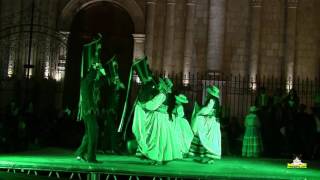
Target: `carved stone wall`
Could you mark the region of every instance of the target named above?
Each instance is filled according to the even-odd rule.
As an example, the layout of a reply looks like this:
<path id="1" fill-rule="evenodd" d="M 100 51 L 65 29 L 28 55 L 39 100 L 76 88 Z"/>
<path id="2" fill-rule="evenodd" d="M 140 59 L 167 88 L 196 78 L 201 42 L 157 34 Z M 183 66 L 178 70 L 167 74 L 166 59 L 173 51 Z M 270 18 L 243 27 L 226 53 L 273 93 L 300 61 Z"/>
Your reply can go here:
<path id="1" fill-rule="evenodd" d="M 253 72 L 258 75 L 273 76 L 277 77 L 291 75 L 303 77 L 310 77 L 319 76 L 320 22 L 320 10 L 320 2 L 316 0 L 205 0 L 198 1 L 194 0 L 107 0 L 49 0 L 45 2 L 41 0 L 35 0 L 37 10 L 34 17 L 34 23 L 44 26 L 38 27 L 40 31 L 46 31 L 44 27 L 49 27 L 57 31 L 66 30 L 72 19 L 79 9 L 89 3 L 104 1 L 119 4 L 128 12 L 134 23 L 136 34 L 145 35 L 144 53 L 140 48 L 139 52 L 150 56 L 152 70 L 167 70 L 177 72 L 205 72 L 209 70 L 218 70 L 225 73 L 248 75 Z M 28 34 L 16 34 L 0 39 L 3 47 L 0 51 L 1 63 L 1 74 L 6 74 L 12 70 L 21 76 L 25 73 L 23 66 L 26 62 L 28 51 Z M 30 7 L 32 0 L 2 0 L 0 10 L 0 29 L 14 26 L 30 22 Z M 47 58 L 52 59 L 55 55 L 51 52 L 52 46 L 50 40 L 42 39 L 41 35 L 35 35 L 34 40 L 38 42 L 43 41 L 42 53 L 31 55 L 41 60 L 33 62 L 41 67 L 46 67 Z M 41 68 L 33 72 L 39 74 L 46 74 L 46 68 Z M 216 10 L 213 17 L 210 22 L 210 8 Z M 17 42 L 10 41 L 10 38 L 21 39 Z M 0 31 L 0 37 L 6 36 L 4 31 Z M 17 16 L 11 14 L 19 12 L 25 12 Z M 13 28 L 9 32 L 19 31 Z M 211 64 L 218 67 L 207 67 Z M 224 22 L 217 21 L 219 17 Z M 22 52 L 17 55 L 14 51 Z M 213 52 L 214 56 L 209 53 Z"/>

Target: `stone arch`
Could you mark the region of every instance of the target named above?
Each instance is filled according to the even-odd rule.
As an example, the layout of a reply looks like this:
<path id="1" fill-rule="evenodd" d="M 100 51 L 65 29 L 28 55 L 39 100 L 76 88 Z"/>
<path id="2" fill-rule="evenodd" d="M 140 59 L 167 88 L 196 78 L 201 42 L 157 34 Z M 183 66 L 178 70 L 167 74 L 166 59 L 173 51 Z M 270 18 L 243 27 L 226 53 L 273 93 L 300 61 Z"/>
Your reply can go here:
<path id="1" fill-rule="evenodd" d="M 144 26 L 145 18 L 144 13 L 140 6 L 139 6 L 135 0 L 71 0 L 63 9 L 61 13 L 60 20 L 59 28 L 66 31 L 69 31 L 73 20 L 77 13 L 82 9 L 90 5 L 91 4 L 98 2 L 108 2 L 113 3 L 118 5 L 127 11 L 131 18 L 134 24 L 134 27 L 135 33 L 144 33 Z"/>

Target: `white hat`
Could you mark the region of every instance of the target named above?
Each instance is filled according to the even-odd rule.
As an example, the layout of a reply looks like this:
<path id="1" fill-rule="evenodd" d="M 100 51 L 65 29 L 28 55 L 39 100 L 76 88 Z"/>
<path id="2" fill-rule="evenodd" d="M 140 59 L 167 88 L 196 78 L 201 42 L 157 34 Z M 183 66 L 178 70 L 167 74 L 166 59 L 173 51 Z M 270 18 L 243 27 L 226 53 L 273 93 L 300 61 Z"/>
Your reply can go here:
<path id="1" fill-rule="evenodd" d="M 186 96 L 182 94 L 177 95 L 179 96 L 175 96 L 176 101 L 178 101 L 184 104 L 188 103 L 188 100 Z"/>
<path id="2" fill-rule="evenodd" d="M 219 99 L 220 99 L 220 92 L 218 88 L 219 87 L 217 87 L 213 85 L 213 86 L 207 88 L 207 92 L 211 95 Z"/>

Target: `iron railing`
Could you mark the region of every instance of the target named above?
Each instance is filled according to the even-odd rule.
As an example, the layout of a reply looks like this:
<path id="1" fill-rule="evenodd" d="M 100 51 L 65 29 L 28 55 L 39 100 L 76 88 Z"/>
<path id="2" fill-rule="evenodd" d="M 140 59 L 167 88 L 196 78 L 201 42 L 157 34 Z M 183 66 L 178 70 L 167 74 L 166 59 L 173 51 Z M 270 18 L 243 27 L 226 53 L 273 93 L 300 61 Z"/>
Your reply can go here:
<path id="1" fill-rule="evenodd" d="M 290 89 L 295 89 L 300 100 L 300 104 L 304 104 L 310 108 L 314 105 L 314 101 L 315 97 L 320 95 L 320 79 L 316 77 L 312 79 L 308 78 L 303 79 L 298 77 L 294 79 L 284 80 L 280 78 L 272 77 L 257 77 L 251 78 L 239 75 L 215 73 L 205 74 L 198 73 L 194 74 L 190 73 L 186 75 L 180 74 L 171 74 L 167 75 L 174 83 L 174 91 L 177 93 L 183 93 L 188 97 L 189 103 L 186 108 L 187 113 L 190 116 L 196 101 L 201 104 L 205 101 L 206 93 L 206 88 L 211 85 L 215 85 L 219 87 L 220 91 L 222 111 L 222 116 L 226 118 L 232 117 L 243 118 L 248 112 L 249 107 L 255 104 L 255 100 L 260 88 L 264 87 L 271 99 L 276 93 L 280 93 L 282 96 L 286 96 Z M 155 78 L 164 77 L 166 73 L 155 72 Z M 134 83 L 134 88 L 138 88 L 138 83 Z"/>

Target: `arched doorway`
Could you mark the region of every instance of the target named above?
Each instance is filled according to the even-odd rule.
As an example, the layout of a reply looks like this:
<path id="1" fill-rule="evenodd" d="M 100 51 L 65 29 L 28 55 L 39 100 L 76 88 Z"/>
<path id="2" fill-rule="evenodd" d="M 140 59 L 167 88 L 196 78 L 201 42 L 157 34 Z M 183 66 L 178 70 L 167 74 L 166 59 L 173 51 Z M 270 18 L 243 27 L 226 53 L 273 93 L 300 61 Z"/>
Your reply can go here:
<path id="1" fill-rule="evenodd" d="M 133 41 L 132 35 L 135 31 L 133 21 L 127 11 L 118 4 L 106 1 L 96 1 L 98 2 L 88 4 L 81 9 L 74 17 L 71 25 L 68 46 L 68 52 L 66 72 L 64 96 L 64 104 L 74 110 L 77 109 L 79 93 L 80 77 L 80 68 L 82 47 L 85 43 L 89 42 L 96 33 L 101 33 L 103 37 L 102 40 L 101 63 L 105 63 L 114 55 L 118 56 L 119 64 L 119 71 L 121 80 L 127 85 L 129 71 L 132 63 Z M 121 101 L 124 101 L 125 91 L 121 96 Z"/>

